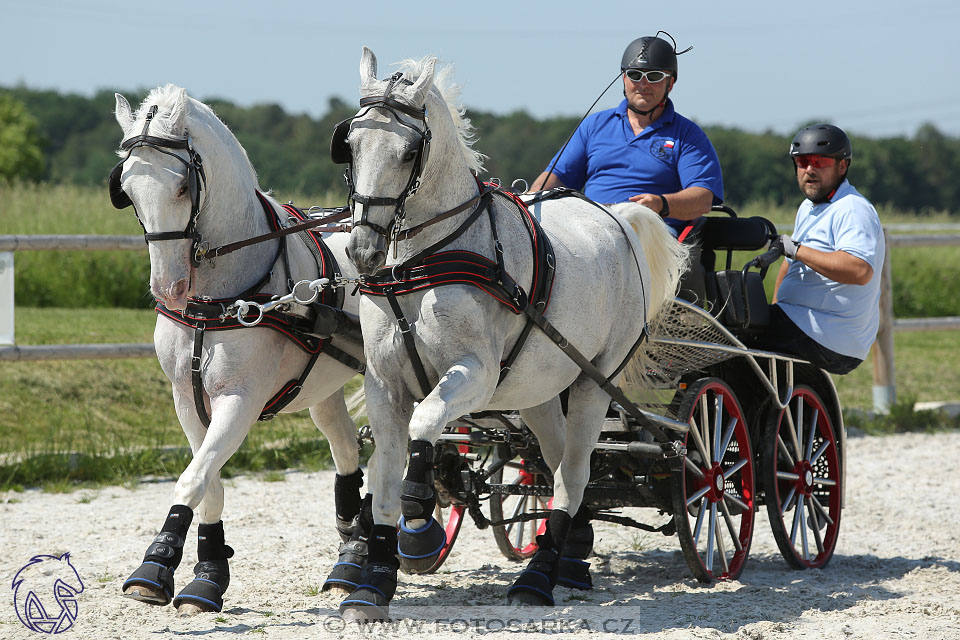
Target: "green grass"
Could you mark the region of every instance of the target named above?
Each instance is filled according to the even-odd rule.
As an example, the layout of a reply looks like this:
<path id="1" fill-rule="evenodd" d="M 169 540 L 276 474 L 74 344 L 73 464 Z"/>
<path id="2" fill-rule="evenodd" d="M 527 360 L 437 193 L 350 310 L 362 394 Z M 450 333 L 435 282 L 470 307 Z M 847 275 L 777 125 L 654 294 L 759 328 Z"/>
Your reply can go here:
<path id="1" fill-rule="evenodd" d="M 145 475 L 177 477 L 191 458 L 174 410 L 170 387 L 155 358 L 140 359 L 19 362 L 0 363 L 0 489 L 45 485 L 49 491 L 64 491 L 84 483 L 123 483 Z M 17 307 L 15 320 L 17 343 L 23 345 L 151 341 L 156 314 L 148 310 L 110 309 L 67 309 Z M 255 423 L 244 445 L 224 467 L 224 476 L 247 471 L 265 471 L 290 468 L 318 469 L 330 466 L 329 448 L 305 412 L 281 415 L 271 421 Z M 351 390 L 362 384 L 359 375 L 351 384 Z"/>

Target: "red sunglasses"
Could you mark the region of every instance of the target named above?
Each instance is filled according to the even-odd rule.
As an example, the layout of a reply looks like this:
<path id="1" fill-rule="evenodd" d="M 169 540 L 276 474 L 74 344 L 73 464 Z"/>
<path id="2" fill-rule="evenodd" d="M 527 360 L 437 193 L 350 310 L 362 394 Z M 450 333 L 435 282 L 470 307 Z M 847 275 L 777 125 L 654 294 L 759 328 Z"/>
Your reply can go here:
<path id="1" fill-rule="evenodd" d="M 805 154 L 794 156 L 794 161 L 797 168 L 812 168 L 819 169 L 833 166 L 838 159 L 834 157 L 816 154 Z"/>

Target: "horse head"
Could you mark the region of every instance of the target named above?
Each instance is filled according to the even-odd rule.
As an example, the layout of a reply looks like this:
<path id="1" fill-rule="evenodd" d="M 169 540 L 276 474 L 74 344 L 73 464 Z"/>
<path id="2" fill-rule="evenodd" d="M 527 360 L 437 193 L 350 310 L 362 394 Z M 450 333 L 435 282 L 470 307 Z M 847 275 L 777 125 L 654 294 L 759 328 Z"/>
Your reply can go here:
<path id="1" fill-rule="evenodd" d="M 111 199 L 118 208 L 132 204 L 148 240 L 151 268 L 150 289 L 155 298 L 171 309 L 184 309 L 190 287 L 195 237 L 184 231 L 194 227 L 199 209 L 201 178 L 187 129 L 187 121 L 190 101 L 184 89 L 168 86 L 163 93 L 153 92 L 135 114 L 124 96 L 116 94 L 116 119 L 123 131 L 122 153 L 126 156 L 110 175 Z"/>
<path id="2" fill-rule="evenodd" d="M 354 209 L 355 226 L 346 252 L 361 273 L 372 273 L 385 264 L 387 246 L 403 223 L 407 199 L 416 194 L 429 153 L 431 134 L 427 121 L 426 97 L 433 84 L 435 58 L 426 59 L 414 80 L 410 81 L 399 73 L 384 82 L 376 78 L 377 62 L 372 51 L 364 46 L 360 70 L 361 80 L 361 109 L 341 131 L 344 137 L 340 142 L 344 149 L 349 148 L 351 198 Z"/>

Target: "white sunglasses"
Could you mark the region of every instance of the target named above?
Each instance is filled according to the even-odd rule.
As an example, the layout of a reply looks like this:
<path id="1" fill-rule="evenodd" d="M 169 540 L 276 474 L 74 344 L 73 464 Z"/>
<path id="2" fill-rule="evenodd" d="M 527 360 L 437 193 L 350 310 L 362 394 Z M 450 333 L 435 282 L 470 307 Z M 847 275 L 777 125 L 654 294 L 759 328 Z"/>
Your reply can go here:
<path id="1" fill-rule="evenodd" d="M 625 71 L 626 76 L 632 81 L 636 83 L 640 82 L 644 77 L 650 84 L 655 84 L 660 82 L 671 75 L 667 72 L 656 70 L 645 71 L 631 68 Z"/>

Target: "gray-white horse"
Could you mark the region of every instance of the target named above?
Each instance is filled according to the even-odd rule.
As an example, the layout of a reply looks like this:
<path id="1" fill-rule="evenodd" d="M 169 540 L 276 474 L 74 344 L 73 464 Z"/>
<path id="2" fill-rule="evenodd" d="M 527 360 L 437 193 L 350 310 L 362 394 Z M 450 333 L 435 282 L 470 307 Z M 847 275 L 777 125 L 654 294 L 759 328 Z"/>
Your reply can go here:
<path id="1" fill-rule="evenodd" d="M 433 446 L 447 423 L 471 411 L 516 409 L 538 438 L 544 458 L 554 472 L 554 500 L 546 534 L 539 538 L 540 549 L 507 594 L 512 603 L 550 604 L 564 545 L 579 515 L 592 452 L 611 398 L 557 346 L 570 344 L 615 384 L 623 363 L 638 345 L 646 325 L 675 292 L 687 251 L 671 237 L 655 213 L 636 204 L 617 205 L 620 215 L 579 197 L 547 197 L 529 206 L 529 215 L 510 195 L 477 182 L 482 157 L 471 147 L 471 128 L 456 100 L 458 88 L 450 82 L 449 66 L 435 72 L 436 58 L 405 62 L 390 80 L 377 80 L 375 55 L 364 47 L 361 64 L 361 110 L 336 128 L 330 148 L 335 161 L 349 162 L 355 225 L 346 251 L 365 278 L 360 316 L 368 367 L 365 382 L 367 408 L 377 445 L 374 457 L 379 471 L 372 487 L 374 525 L 361 584 L 339 607 L 345 620 L 384 618 L 395 591 L 398 565 L 413 573 L 429 568 L 443 544 L 444 530 L 431 516 L 436 501 L 432 485 Z M 542 311 L 554 338 L 528 323 Z M 565 417 L 557 394 L 569 387 L 569 408 Z M 408 450 L 406 477 L 401 476 Z"/>
<path id="2" fill-rule="evenodd" d="M 266 314 L 260 328 L 245 328 L 227 310 L 237 298 L 263 302 L 288 293 L 293 282 L 310 281 L 319 292 L 321 275 L 333 280 L 336 271 L 352 277 L 356 271 L 343 254 L 348 233 L 330 234 L 324 243 L 304 234 L 275 237 L 226 252 L 213 260 L 205 259 L 231 244 L 275 232 L 297 220 L 294 208 L 284 208 L 260 190 L 256 174 L 239 142 L 208 106 L 187 96 L 185 90 L 169 85 L 153 90 L 135 114 L 124 96 L 116 95 L 116 118 L 123 131 L 122 159 L 110 176 L 111 199 L 118 209 L 133 204 L 148 241 L 151 266 L 150 290 L 159 304 L 154 340 L 161 367 L 171 381 L 176 412 L 194 455 L 176 483 L 172 508 L 139 567 L 123 585 L 126 596 L 160 606 L 173 601 L 181 615 L 222 609 L 222 596 L 229 582 L 228 558 L 234 553 L 225 543 L 221 517 L 224 502 L 219 470 L 238 449 L 256 420 L 282 411 L 309 409 L 313 421 L 329 442 L 337 472 L 335 487 L 337 527 L 347 537 L 360 510 L 357 429 L 349 414 L 341 388 L 362 368 L 363 350 L 358 331 L 349 332 L 350 316 L 342 314 L 325 289 L 327 306 L 290 305 L 284 314 Z M 197 576 L 174 598 L 174 575 L 195 509 L 199 519 Z M 348 315 L 358 313 L 357 297 L 347 296 L 342 306 Z M 239 316 L 251 324 L 255 314 L 248 309 Z"/>

